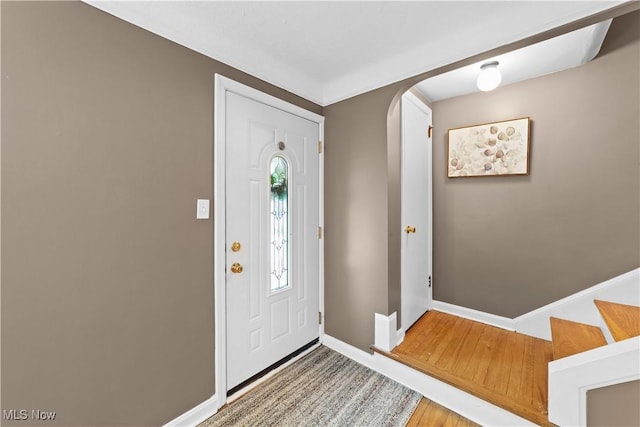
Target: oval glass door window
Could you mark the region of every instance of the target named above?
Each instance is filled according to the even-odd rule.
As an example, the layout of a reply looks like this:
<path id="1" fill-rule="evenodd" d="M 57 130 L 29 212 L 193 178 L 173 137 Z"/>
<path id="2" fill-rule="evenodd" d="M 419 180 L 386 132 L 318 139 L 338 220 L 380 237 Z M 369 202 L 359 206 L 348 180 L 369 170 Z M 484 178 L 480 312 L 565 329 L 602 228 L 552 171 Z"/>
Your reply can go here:
<path id="1" fill-rule="evenodd" d="M 270 286 L 271 293 L 290 287 L 289 274 L 289 168 L 286 159 L 280 156 L 276 156 L 271 159 L 270 171 L 271 175 L 270 180 Z"/>

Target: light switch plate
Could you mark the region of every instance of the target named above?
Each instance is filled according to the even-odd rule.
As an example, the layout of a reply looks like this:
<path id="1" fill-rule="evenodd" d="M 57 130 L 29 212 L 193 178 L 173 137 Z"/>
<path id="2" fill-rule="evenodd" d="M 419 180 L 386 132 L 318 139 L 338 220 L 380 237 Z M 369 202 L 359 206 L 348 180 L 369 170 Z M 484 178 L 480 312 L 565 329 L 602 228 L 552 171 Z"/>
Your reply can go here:
<path id="1" fill-rule="evenodd" d="M 196 219 L 209 219 L 210 205 L 210 200 L 206 199 L 197 199 L 197 206 Z"/>

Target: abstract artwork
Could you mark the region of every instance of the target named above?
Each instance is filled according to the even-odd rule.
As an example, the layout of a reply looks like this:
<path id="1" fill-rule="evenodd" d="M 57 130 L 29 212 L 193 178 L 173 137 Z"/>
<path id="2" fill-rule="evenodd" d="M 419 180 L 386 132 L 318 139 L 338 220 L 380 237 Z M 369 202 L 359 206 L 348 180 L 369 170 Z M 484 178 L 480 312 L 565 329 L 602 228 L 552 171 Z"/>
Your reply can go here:
<path id="1" fill-rule="evenodd" d="M 448 130 L 448 152 L 447 163 L 448 177 L 471 177 L 509 175 L 529 175 L 530 121 L 529 117 L 510 120 Z"/>

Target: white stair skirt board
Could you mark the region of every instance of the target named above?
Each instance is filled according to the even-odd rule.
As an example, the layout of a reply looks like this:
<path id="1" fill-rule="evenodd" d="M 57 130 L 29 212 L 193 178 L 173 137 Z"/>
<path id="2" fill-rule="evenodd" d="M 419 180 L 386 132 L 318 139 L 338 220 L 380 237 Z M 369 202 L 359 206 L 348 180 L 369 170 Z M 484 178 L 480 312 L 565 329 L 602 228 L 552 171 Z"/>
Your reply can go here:
<path id="1" fill-rule="evenodd" d="M 492 314 L 440 301 L 433 301 L 432 309 L 482 323 L 508 330 L 514 331 L 514 323 L 513 319 L 508 318 Z"/>
<path id="2" fill-rule="evenodd" d="M 551 341 L 551 334 L 549 317 L 552 316 L 601 327 L 609 343 L 613 342 L 611 335 L 596 307 L 592 300 L 597 299 L 631 305 L 640 305 L 640 269 L 635 269 L 557 301 L 513 319 L 517 332 Z"/>
<path id="3" fill-rule="evenodd" d="M 325 334 L 323 340 L 324 345 L 377 372 L 421 394 L 431 400 L 457 413 L 470 420 L 482 425 L 501 426 L 536 426 L 529 421 L 447 384 L 382 355 L 376 353 L 370 354 L 330 336 Z"/>
<path id="4" fill-rule="evenodd" d="M 551 362 L 548 366 L 549 376 L 549 389 L 548 418 L 552 423 L 562 426 L 585 426 L 587 422 L 587 391 L 598 388 L 640 379 L 640 336 L 625 340 Z"/>
<path id="5" fill-rule="evenodd" d="M 388 316 L 377 313 L 375 313 L 375 325 L 374 323 L 375 333 L 374 342 L 375 346 L 386 351 L 390 351 L 398 345 L 404 340 L 404 330 L 400 329 L 396 330 L 397 320 L 397 314 L 394 312 Z"/>
<path id="6" fill-rule="evenodd" d="M 201 403 L 190 410 L 172 420 L 162 427 L 193 427 L 204 421 L 216 413 L 218 408 L 217 403 L 217 397 L 215 393 L 212 397 Z"/>

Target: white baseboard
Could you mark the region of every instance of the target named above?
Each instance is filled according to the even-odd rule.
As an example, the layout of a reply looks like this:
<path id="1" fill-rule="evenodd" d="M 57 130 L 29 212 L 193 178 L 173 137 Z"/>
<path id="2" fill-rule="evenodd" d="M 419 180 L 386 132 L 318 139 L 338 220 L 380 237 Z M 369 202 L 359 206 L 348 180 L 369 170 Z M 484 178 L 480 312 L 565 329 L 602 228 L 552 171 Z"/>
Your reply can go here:
<path id="1" fill-rule="evenodd" d="M 513 319 L 508 318 L 456 305 L 455 305 L 440 301 L 433 301 L 432 308 L 435 310 L 458 316 L 493 326 L 512 331 L 515 329 Z"/>
<path id="2" fill-rule="evenodd" d="M 531 336 L 551 341 L 550 320 L 551 316 L 588 324 L 602 328 L 608 342 L 612 344 L 613 340 L 603 320 L 593 302 L 594 298 L 624 304 L 640 306 L 640 268 L 623 274 L 557 301 L 512 319 L 440 301 L 433 301 L 432 308 L 439 311 Z"/>
<path id="3" fill-rule="evenodd" d="M 379 354 L 370 354 L 330 336 L 325 334 L 323 344 L 330 348 L 371 369 L 421 394 L 431 400 L 457 413 L 470 420 L 482 425 L 501 426 L 532 426 L 536 425 L 529 421 L 447 384 Z"/>
<path id="4" fill-rule="evenodd" d="M 165 424 L 164 427 L 192 427 L 196 426 L 216 413 L 217 413 L 217 397 L 215 393 L 213 396 L 195 407 Z"/>
<path id="5" fill-rule="evenodd" d="M 513 319 L 516 332 L 548 340 L 552 339 L 551 335 L 549 319 L 552 316 L 600 327 L 607 337 L 609 333 L 607 328 L 602 328 L 605 324 L 592 300 L 599 299 L 630 305 L 640 305 L 640 269 L 635 269 L 562 299 Z M 612 342 L 610 334 L 607 341 Z"/>

